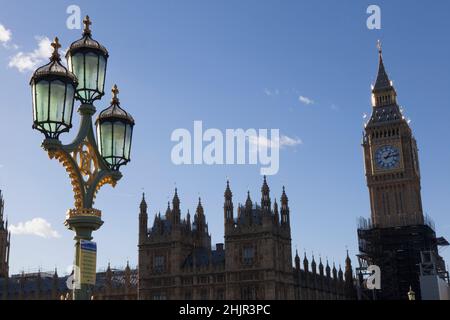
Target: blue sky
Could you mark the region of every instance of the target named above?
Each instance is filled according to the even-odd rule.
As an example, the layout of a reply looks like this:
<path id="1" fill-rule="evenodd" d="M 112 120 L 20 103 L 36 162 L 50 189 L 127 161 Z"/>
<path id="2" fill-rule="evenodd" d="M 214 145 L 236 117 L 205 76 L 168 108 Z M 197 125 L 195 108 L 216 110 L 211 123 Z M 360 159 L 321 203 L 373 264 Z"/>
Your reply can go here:
<path id="1" fill-rule="evenodd" d="M 63 225 L 66 210 L 73 206 L 71 187 L 64 170 L 56 161 L 50 161 L 40 146 L 43 136 L 31 129 L 31 99 L 28 82 L 32 72 L 9 65 L 14 57 L 27 57 L 38 61 L 45 50 L 35 51 L 42 39 L 58 36 L 64 48 L 80 37 L 80 30 L 66 29 L 66 8 L 72 4 L 79 5 L 83 15 L 89 14 L 93 21 L 93 36 L 110 50 L 107 85 L 119 84 L 122 105 L 136 120 L 131 163 L 122 170 L 124 177 L 115 189 L 106 186 L 97 197 L 96 207 L 102 210 L 105 224 L 95 235 L 99 250 L 98 268 L 105 268 L 108 262 L 117 267 L 137 264 L 137 218 L 142 189 L 146 191 L 151 221 L 155 212 L 164 211 L 176 185 L 179 191 L 183 213 L 195 211 L 198 195 L 202 198 L 214 243 L 223 241 L 223 194 L 228 176 L 231 181 L 235 204 L 244 201 L 249 188 L 253 199 L 259 202 L 262 179 L 257 166 L 174 166 L 170 160 L 172 131 L 178 128 L 192 129 L 194 120 L 202 120 L 205 128 L 280 128 L 281 134 L 303 143 L 281 149 L 280 173 L 269 178 L 272 197 L 280 197 L 283 184 L 290 199 L 293 247 L 340 263 L 344 262 L 346 246 L 354 257 L 357 251 L 357 218 L 370 215 L 369 198 L 365 182 L 361 143 L 364 115 L 371 112 L 370 87 L 376 75 L 378 59 L 375 40 L 382 39 L 386 67 L 396 86 L 400 102 L 409 118 L 420 148 L 424 210 L 435 220 L 438 234 L 450 238 L 450 168 L 450 133 L 448 127 L 450 93 L 450 46 L 448 39 L 450 4 L 446 1 L 233 1 L 109 1 L 107 6 L 104 1 L 0 1 L 0 25 L 10 32 L 10 39 L 0 44 L 0 146 L 0 188 L 4 193 L 10 223 L 16 225 L 37 218 L 45 219 L 60 237 L 43 238 L 33 235 L 12 235 L 11 272 L 57 268 L 64 272 L 73 260 L 73 235 Z M 378 4 L 382 11 L 382 30 L 368 30 L 366 9 L 371 4 Z M 108 95 L 95 106 L 101 110 L 109 104 Z M 62 137 L 66 143 L 74 136 L 72 132 Z M 309 104 L 300 101 L 300 95 L 313 101 Z M 450 250 L 442 253 L 450 262 Z"/>

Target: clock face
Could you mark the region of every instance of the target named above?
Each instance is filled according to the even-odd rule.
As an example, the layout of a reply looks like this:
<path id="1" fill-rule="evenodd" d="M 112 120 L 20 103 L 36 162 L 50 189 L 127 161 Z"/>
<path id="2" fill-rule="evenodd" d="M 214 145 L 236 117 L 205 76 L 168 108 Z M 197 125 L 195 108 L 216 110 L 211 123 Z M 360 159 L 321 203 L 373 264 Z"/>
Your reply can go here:
<path id="1" fill-rule="evenodd" d="M 393 146 L 384 146 L 377 149 L 375 156 L 376 165 L 381 169 L 394 169 L 398 167 L 400 163 L 400 153 L 399 149 Z"/>

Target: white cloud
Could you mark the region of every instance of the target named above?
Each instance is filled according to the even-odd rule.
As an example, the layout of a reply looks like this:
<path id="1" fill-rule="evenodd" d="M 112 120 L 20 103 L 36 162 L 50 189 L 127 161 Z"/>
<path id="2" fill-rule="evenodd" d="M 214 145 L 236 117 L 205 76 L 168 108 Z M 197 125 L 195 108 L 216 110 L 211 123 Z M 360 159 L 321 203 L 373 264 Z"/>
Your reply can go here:
<path id="1" fill-rule="evenodd" d="M 38 44 L 38 48 L 31 52 L 26 53 L 22 52 L 19 52 L 10 59 L 9 63 L 9 67 L 17 68 L 20 72 L 24 72 L 33 70 L 42 62 L 50 57 L 52 53 L 51 40 L 47 37 L 36 37 Z"/>
<path id="2" fill-rule="evenodd" d="M 314 101 L 311 99 L 305 96 L 300 95 L 298 99 L 299 99 L 300 102 L 306 105 L 310 105 L 314 104 Z"/>
<path id="3" fill-rule="evenodd" d="M 280 143 L 279 143 L 281 148 L 286 147 L 292 147 L 303 144 L 303 142 L 301 139 L 297 138 L 292 138 L 285 135 L 282 135 L 280 139 Z"/>
<path id="4" fill-rule="evenodd" d="M 12 38 L 12 34 L 11 30 L 6 29 L 1 23 L 0 25 L 0 43 L 4 44 L 8 43 L 11 39 Z"/>
<path id="5" fill-rule="evenodd" d="M 293 147 L 303 144 L 302 140 L 298 138 L 292 138 L 288 136 L 282 134 L 280 138 L 276 138 L 276 140 L 272 140 L 263 136 L 253 136 L 249 137 L 249 143 L 253 145 L 256 145 L 260 147 L 264 147 L 270 149 L 272 146 L 272 142 L 274 142 L 274 144 L 278 149 L 280 148 Z"/>
<path id="6" fill-rule="evenodd" d="M 271 90 L 267 88 L 263 90 L 265 91 L 264 92 L 266 96 L 275 96 L 280 94 L 280 90 L 278 89 Z"/>
<path id="7" fill-rule="evenodd" d="M 16 225 L 11 225 L 10 228 L 11 233 L 17 235 L 32 235 L 44 238 L 61 238 L 58 232 L 52 229 L 51 224 L 42 218 L 35 218 L 29 221 L 21 222 Z"/>

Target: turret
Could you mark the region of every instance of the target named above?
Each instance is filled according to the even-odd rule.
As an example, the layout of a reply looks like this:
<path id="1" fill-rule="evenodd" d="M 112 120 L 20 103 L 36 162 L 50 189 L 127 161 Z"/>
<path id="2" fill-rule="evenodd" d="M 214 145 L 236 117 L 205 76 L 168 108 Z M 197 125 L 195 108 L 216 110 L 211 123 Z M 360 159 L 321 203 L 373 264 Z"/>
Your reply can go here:
<path id="1" fill-rule="evenodd" d="M 10 243 L 10 239 L 11 235 L 8 230 L 8 221 L 4 219 L 4 204 L 3 195 L 0 189 L 0 278 L 8 278 L 9 274 L 9 261 Z"/>
<path id="2" fill-rule="evenodd" d="M 317 274 L 317 265 L 315 261 L 314 255 L 312 255 L 311 269 L 314 276 L 315 275 Z"/>
<path id="3" fill-rule="evenodd" d="M 52 296 L 54 300 L 58 299 L 59 295 L 59 279 L 57 271 L 57 268 L 55 268 L 54 275 L 53 274 L 52 289 Z"/>
<path id="4" fill-rule="evenodd" d="M 109 261 L 105 276 L 106 288 L 106 293 L 108 296 L 111 292 L 112 288 L 112 278 L 113 274 L 110 265 Z"/>
<path id="5" fill-rule="evenodd" d="M 244 219 L 246 223 L 250 225 L 253 224 L 253 203 L 250 196 L 250 191 L 248 191 L 247 198 L 245 205 L 244 212 Z"/>
<path id="6" fill-rule="evenodd" d="M 206 218 L 204 213 L 204 209 L 201 202 L 201 198 L 199 198 L 198 206 L 197 207 L 193 225 L 194 227 L 194 242 L 198 248 L 211 248 L 210 238 L 208 232 L 208 227 L 206 223 Z"/>
<path id="7" fill-rule="evenodd" d="M 277 227 L 279 225 L 280 221 L 280 217 L 279 213 L 277 200 L 275 198 L 274 205 L 274 223 Z"/>
<path id="8" fill-rule="evenodd" d="M 226 228 L 234 223 L 234 215 L 233 210 L 234 210 L 232 198 L 232 192 L 230 188 L 229 182 L 227 179 L 227 184 L 226 189 L 224 195 L 224 218 L 225 228 Z"/>
<path id="9" fill-rule="evenodd" d="M 147 237 L 148 231 L 148 223 L 147 204 L 145 199 L 145 195 L 143 192 L 142 197 L 142 199 L 140 204 L 139 225 L 139 243 L 141 244 L 144 242 Z"/>
<path id="10" fill-rule="evenodd" d="M 127 263 L 126 267 L 124 271 L 124 276 L 125 288 L 125 292 L 128 294 L 131 288 L 131 269 L 129 265 L 129 261 L 127 261 Z"/>
<path id="11" fill-rule="evenodd" d="M 295 262 L 295 268 L 298 273 L 300 270 L 300 260 L 297 249 L 296 251 Z"/>
<path id="12" fill-rule="evenodd" d="M 180 222 L 181 213 L 180 206 L 180 200 L 178 196 L 177 188 L 175 188 L 175 193 L 172 202 L 173 209 L 172 210 L 172 217 L 171 215 L 173 225 L 178 225 Z"/>
<path id="13" fill-rule="evenodd" d="M 337 271 L 334 261 L 333 263 L 333 267 L 332 272 L 333 276 L 333 280 L 337 280 Z"/>
<path id="14" fill-rule="evenodd" d="M 264 214 L 270 214 L 271 209 L 270 190 L 269 185 L 268 187 L 266 176 L 264 176 L 264 179 L 263 184 L 261 190 L 262 197 L 261 198 L 261 207 L 263 211 Z"/>
<path id="15" fill-rule="evenodd" d="M 331 269 L 328 261 L 327 259 L 326 266 L 326 274 L 327 278 L 331 278 Z"/>
<path id="16" fill-rule="evenodd" d="M 341 266 L 342 265 L 339 265 L 338 278 L 340 283 L 342 283 L 344 280 L 343 272 Z"/>
<path id="17" fill-rule="evenodd" d="M 285 187 L 283 185 L 283 189 L 281 199 L 281 225 L 284 226 L 289 227 L 290 225 L 290 215 L 288 202 L 288 198 L 285 191 Z"/>
<path id="18" fill-rule="evenodd" d="M 188 231 L 191 231 L 191 226 L 192 228 L 191 221 L 191 217 L 189 209 L 186 216 L 186 223 Z"/>
<path id="19" fill-rule="evenodd" d="M 324 266 L 320 257 L 319 266 L 319 274 L 322 278 L 324 275 Z"/>
<path id="20" fill-rule="evenodd" d="M 306 253 L 305 251 L 303 263 L 304 269 L 304 270 L 307 274 L 309 271 L 309 262 L 306 255 Z"/>
<path id="21" fill-rule="evenodd" d="M 4 214 L 4 201 L 3 196 L 1 190 L 0 191 L 0 231 L 3 230 L 7 229 L 7 226 L 5 229 Z"/>
<path id="22" fill-rule="evenodd" d="M 346 262 L 345 271 L 345 295 L 347 299 L 355 299 L 356 295 L 355 287 L 354 286 L 353 271 L 350 257 L 349 256 L 348 249 L 347 252 Z"/>

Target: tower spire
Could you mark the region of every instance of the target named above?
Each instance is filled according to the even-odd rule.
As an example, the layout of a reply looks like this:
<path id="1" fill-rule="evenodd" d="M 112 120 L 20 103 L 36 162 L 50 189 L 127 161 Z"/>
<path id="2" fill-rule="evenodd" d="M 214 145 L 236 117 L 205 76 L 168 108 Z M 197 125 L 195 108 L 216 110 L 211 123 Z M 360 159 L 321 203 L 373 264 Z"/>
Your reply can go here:
<path id="1" fill-rule="evenodd" d="M 4 223 L 4 202 L 2 192 L 0 189 L 0 230 L 3 230 L 5 228 Z"/>
<path id="2" fill-rule="evenodd" d="M 281 200 L 281 224 L 289 226 L 290 222 L 290 216 L 289 211 L 288 198 L 285 191 L 285 186 L 283 186 Z"/>
<path id="3" fill-rule="evenodd" d="M 262 196 L 261 200 L 261 204 L 262 208 L 265 213 L 270 213 L 271 206 L 270 193 L 270 189 L 268 185 L 266 176 L 264 176 L 263 184 L 261 190 Z"/>
<path id="4" fill-rule="evenodd" d="M 392 106 L 398 109 L 397 102 L 397 96 L 396 91 L 386 71 L 384 63 L 382 47 L 380 41 L 378 41 L 378 48 L 379 62 L 378 71 L 375 83 L 372 88 L 372 103 L 373 107 L 383 107 Z M 389 120 L 392 117 L 397 118 L 401 118 L 397 109 L 395 115 L 389 116 Z"/>
<path id="5" fill-rule="evenodd" d="M 178 190 L 179 189 L 175 188 L 175 193 L 172 202 L 172 214 L 173 222 L 174 224 L 178 224 L 180 221 L 181 215 L 180 204 L 180 200 L 178 194 Z"/>
<path id="6" fill-rule="evenodd" d="M 226 189 L 224 195 L 224 214 L 225 224 L 232 223 L 234 219 L 234 214 L 233 210 L 234 208 L 232 200 L 232 192 L 230 187 L 229 180 L 227 180 L 227 184 Z"/>
<path id="7" fill-rule="evenodd" d="M 139 243 L 143 243 L 147 237 L 148 231 L 148 223 L 147 204 L 145 198 L 145 193 L 142 194 L 142 199 L 140 204 L 139 223 Z"/>
<path id="8" fill-rule="evenodd" d="M 379 90 L 388 89 L 392 87 L 392 84 L 387 73 L 385 69 L 383 58 L 382 45 L 380 40 L 379 39 L 377 45 L 379 56 L 379 64 L 377 78 L 374 87 L 374 91 Z"/>
<path id="9" fill-rule="evenodd" d="M 140 208 L 141 212 L 146 212 L 147 210 L 147 205 L 145 197 L 145 193 L 142 193 L 142 199 L 140 204 Z"/>

